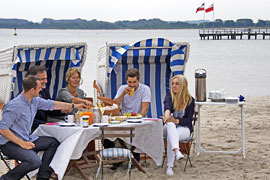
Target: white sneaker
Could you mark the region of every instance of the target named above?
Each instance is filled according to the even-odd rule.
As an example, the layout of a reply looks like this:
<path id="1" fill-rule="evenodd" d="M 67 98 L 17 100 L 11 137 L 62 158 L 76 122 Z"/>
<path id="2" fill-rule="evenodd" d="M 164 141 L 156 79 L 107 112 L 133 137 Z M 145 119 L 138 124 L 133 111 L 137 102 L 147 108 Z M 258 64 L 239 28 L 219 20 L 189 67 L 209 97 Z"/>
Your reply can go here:
<path id="1" fill-rule="evenodd" d="M 172 167 L 167 167 L 166 171 L 166 175 L 171 176 L 175 175 L 174 174 Z"/>
<path id="2" fill-rule="evenodd" d="M 177 161 L 178 160 L 184 158 L 184 156 L 178 149 L 175 153 L 175 157 Z"/>

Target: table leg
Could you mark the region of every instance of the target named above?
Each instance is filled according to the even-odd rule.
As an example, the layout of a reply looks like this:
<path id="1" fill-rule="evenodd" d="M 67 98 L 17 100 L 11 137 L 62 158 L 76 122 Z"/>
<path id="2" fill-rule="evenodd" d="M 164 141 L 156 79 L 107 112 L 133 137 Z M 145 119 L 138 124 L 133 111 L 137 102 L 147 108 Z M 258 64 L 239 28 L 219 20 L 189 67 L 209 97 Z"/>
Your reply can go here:
<path id="1" fill-rule="evenodd" d="M 241 123 L 242 137 L 242 147 L 243 157 L 246 158 L 245 147 L 245 137 L 244 122 L 244 116 L 243 109 L 243 105 L 240 105 L 241 111 Z"/>
<path id="2" fill-rule="evenodd" d="M 200 117 L 201 119 L 200 115 L 200 111 L 201 105 L 198 105 L 198 119 L 196 120 L 198 120 L 197 124 L 196 128 L 197 126 L 196 131 L 196 139 L 197 139 L 196 143 L 196 147 L 197 157 L 200 153 L 200 149 L 201 145 L 200 138 Z"/>

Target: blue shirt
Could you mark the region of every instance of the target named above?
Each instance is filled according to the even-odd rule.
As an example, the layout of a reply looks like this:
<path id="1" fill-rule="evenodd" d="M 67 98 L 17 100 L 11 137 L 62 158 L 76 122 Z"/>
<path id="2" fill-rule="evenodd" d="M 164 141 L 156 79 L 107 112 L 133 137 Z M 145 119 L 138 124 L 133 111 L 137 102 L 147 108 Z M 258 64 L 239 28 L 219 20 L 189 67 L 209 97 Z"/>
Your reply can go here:
<path id="1" fill-rule="evenodd" d="M 25 97 L 22 93 L 8 103 L 5 107 L 3 113 L 2 119 L 0 122 L 0 129 L 8 129 L 12 131 L 17 137 L 24 141 L 28 141 L 32 142 L 36 140 L 39 136 L 31 134 L 31 129 L 37 110 L 41 109 L 42 110 L 53 110 L 54 106 L 54 101 L 52 100 L 46 100 L 39 97 L 34 97 L 30 103 Z M 8 142 L 9 140 L 4 137 L 5 136 L 0 136 L 0 144 L 2 145 Z"/>

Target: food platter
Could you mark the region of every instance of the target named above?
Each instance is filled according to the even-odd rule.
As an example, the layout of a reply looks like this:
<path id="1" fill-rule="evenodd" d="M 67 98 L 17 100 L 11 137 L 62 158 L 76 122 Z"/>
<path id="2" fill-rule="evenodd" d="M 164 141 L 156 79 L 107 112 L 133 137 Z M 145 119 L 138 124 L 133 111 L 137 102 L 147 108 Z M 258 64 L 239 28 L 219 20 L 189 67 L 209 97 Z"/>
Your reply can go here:
<path id="1" fill-rule="evenodd" d="M 139 116 L 132 116 L 126 117 L 129 119 L 140 119 L 144 116 L 140 115 L 137 115 Z"/>

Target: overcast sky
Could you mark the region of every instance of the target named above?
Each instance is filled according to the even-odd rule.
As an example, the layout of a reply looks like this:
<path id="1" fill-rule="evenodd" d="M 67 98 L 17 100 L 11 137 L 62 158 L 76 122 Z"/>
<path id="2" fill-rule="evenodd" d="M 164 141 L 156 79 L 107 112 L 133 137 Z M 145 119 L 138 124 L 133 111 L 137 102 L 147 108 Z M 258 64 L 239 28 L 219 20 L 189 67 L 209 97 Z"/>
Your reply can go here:
<path id="1" fill-rule="evenodd" d="M 242 18 L 247 18 L 252 19 L 255 23 L 259 19 L 266 20 L 270 20 L 270 0 L 204 0 L 132 0 L 134 1 L 128 0 L 0 0 L 0 18 L 13 18 L 26 19 L 35 22 L 41 22 L 43 18 L 64 19 L 74 19 L 79 18 L 89 20 L 95 19 L 104 21 L 113 22 L 121 20 L 133 20 L 158 18 L 167 21 L 175 21 L 200 20 L 204 18 L 203 11 L 195 13 L 197 8 L 204 2 L 207 9 L 214 2 L 214 19 L 231 20 L 236 20 Z M 213 12 L 205 14 L 205 19 L 209 20 L 213 20 Z"/>

